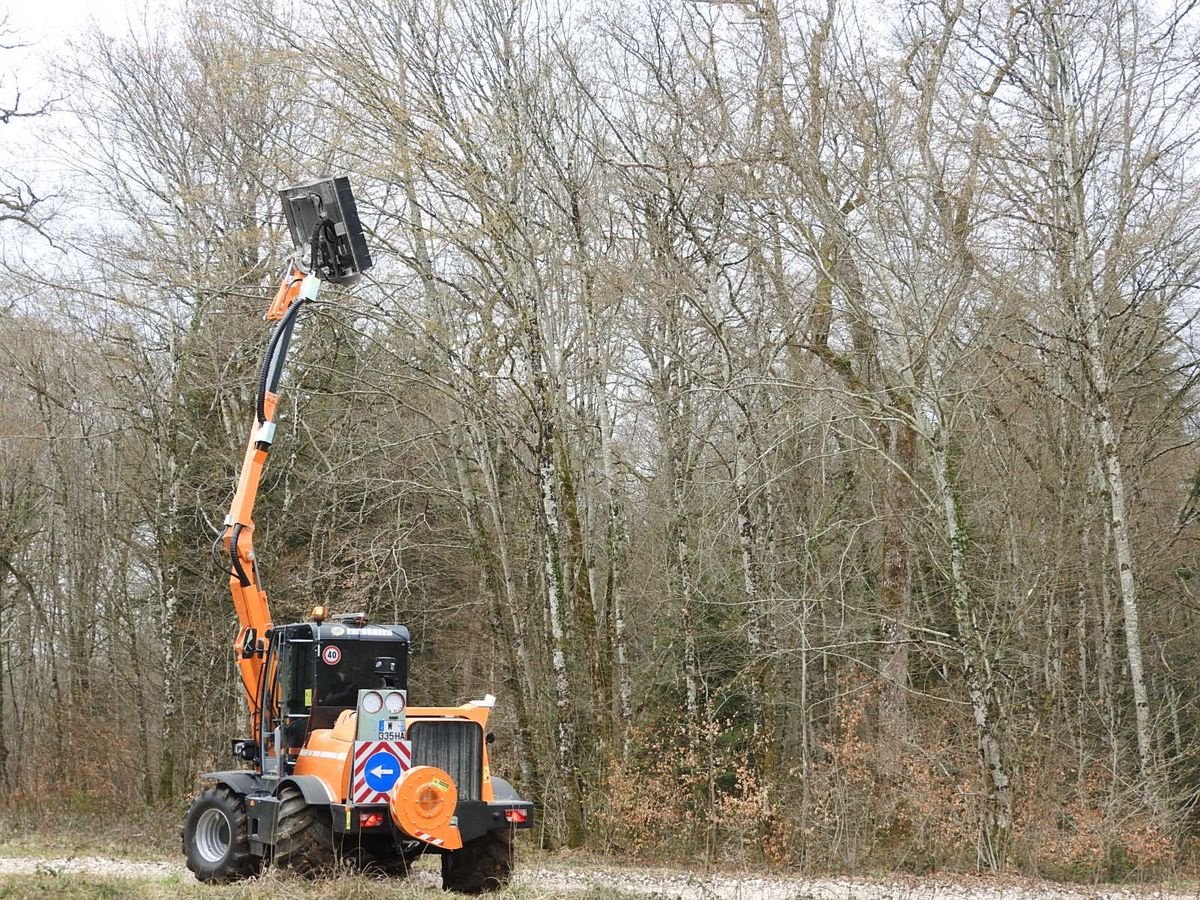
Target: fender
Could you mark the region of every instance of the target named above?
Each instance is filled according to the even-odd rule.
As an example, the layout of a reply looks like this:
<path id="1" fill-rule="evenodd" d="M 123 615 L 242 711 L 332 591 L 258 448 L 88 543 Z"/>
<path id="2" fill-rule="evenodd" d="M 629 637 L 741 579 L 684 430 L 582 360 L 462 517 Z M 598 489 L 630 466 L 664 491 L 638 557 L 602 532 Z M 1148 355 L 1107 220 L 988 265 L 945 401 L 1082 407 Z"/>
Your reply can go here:
<path id="1" fill-rule="evenodd" d="M 254 793 L 270 793 L 270 789 L 263 778 L 258 773 L 242 770 L 231 770 L 229 771 L 212 772 L 201 774 L 201 780 L 214 781 L 227 787 L 234 792 L 242 796 L 247 796 Z"/>
<path id="2" fill-rule="evenodd" d="M 523 800 L 520 796 L 507 780 L 493 775 L 491 778 L 494 798 L 495 801 L 500 801 Z"/>
<path id="3" fill-rule="evenodd" d="M 333 795 L 323 780 L 314 775 L 297 775 L 280 780 L 273 793 L 277 796 L 283 787 L 289 785 L 294 786 L 300 790 L 307 804 L 318 806 L 328 806 L 337 802 L 338 798 Z"/>

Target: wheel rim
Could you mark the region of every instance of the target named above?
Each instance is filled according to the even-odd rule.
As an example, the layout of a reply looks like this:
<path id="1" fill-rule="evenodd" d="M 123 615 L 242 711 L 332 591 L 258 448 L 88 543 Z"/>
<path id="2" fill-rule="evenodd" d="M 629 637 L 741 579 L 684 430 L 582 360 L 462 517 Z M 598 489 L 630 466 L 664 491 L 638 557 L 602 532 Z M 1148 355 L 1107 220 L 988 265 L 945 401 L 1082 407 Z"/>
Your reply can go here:
<path id="1" fill-rule="evenodd" d="M 229 849 L 231 841 L 231 827 L 227 817 L 220 809 L 210 808 L 202 813 L 196 822 L 194 841 L 197 852 L 208 863 L 218 863 L 223 860 Z"/>

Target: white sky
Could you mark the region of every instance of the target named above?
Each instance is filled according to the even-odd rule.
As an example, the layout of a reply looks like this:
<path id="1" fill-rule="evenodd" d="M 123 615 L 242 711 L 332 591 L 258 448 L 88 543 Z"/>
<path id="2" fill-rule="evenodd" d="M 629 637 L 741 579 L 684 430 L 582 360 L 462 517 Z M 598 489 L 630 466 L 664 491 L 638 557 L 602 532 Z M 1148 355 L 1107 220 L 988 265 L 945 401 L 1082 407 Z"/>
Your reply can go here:
<path id="1" fill-rule="evenodd" d="M 123 24 L 131 11 L 137 17 L 137 11 L 146 5 L 135 0 L 26 0 L 19 2 L 8 1 L 0 4 L 6 12 L 8 25 L 26 42 L 35 42 L 42 51 L 50 50 L 64 38 L 76 34 L 93 19 L 107 30 Z"/>
<path id="2" fill-rule="evenodd" d="M 10 109 L 19 94 L 19 111 L 33 111 L 56 96 L 49 70 L 57 59 L 61 59 L 68 42 L 78 41 L 83 34 L 96 28 L 110 34 L 127 32 L 163 6 L 150 0 L 0 0 L 0 18 L 4 24 L 3 44 L 17 46 L 0 51 L 0 106 Z M 51 129 L 61 126 L 63 116 L 52 115 L 15 119 L 0 127 L 0 172 L 8 172 L 14 178 L 31 182 L 40 195 L 53 197 L 59 194 L 62 178 L 50 137 Z M 27 232 L 16 232 L 22 242 L 37 246 L 40 242 L 30 240 Z"/>
<path id="3" fill-rule="evenodd" d="M 0 0 L 0 19 L 4 22 L 5 34 L 3 44 L 21 44 L 0 54 L 0 82 L 3 86 L 2 98 L 7 104 L 17 88 L 31 103 L 47 95 L 48 91 L 46 71 L 69 41 L 75 40 L 94 26 L 108 33 L 120 33 L 152 16 L 157 5 L 150 0 Z"/>

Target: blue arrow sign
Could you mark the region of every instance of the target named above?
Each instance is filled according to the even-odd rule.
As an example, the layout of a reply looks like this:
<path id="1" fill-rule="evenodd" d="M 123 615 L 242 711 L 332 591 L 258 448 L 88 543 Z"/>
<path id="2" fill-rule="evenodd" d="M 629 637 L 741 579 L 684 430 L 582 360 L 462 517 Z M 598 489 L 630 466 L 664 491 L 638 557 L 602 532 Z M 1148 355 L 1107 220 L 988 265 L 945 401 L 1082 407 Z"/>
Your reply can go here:
<path id="1" fill-rule="evenodd" d="M 381 793 L 386 793 L 393 787 L 401 773 L 400 763 L 396 756 L 387 750 L 380 750 L 371 755 L 366 762 L 364 770 L 364 775 L 366 783 L 371 790 Z"/>

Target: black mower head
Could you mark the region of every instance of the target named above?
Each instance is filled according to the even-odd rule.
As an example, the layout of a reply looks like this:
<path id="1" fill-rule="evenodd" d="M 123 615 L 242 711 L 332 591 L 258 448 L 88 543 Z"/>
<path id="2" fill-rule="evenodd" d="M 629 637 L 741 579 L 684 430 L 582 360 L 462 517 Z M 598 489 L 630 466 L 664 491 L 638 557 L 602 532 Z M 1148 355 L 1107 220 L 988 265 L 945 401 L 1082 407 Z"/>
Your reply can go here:
<path id="1" fill-rule="evenodd" d="M 345 285 L 353 284 L 364 271 L 373 265 L 348 178 L 336 177 L 287 188 L 279 191 L 293 242 L 297 250 L 305 254 L 305 264 L 324 281 Z"/>

